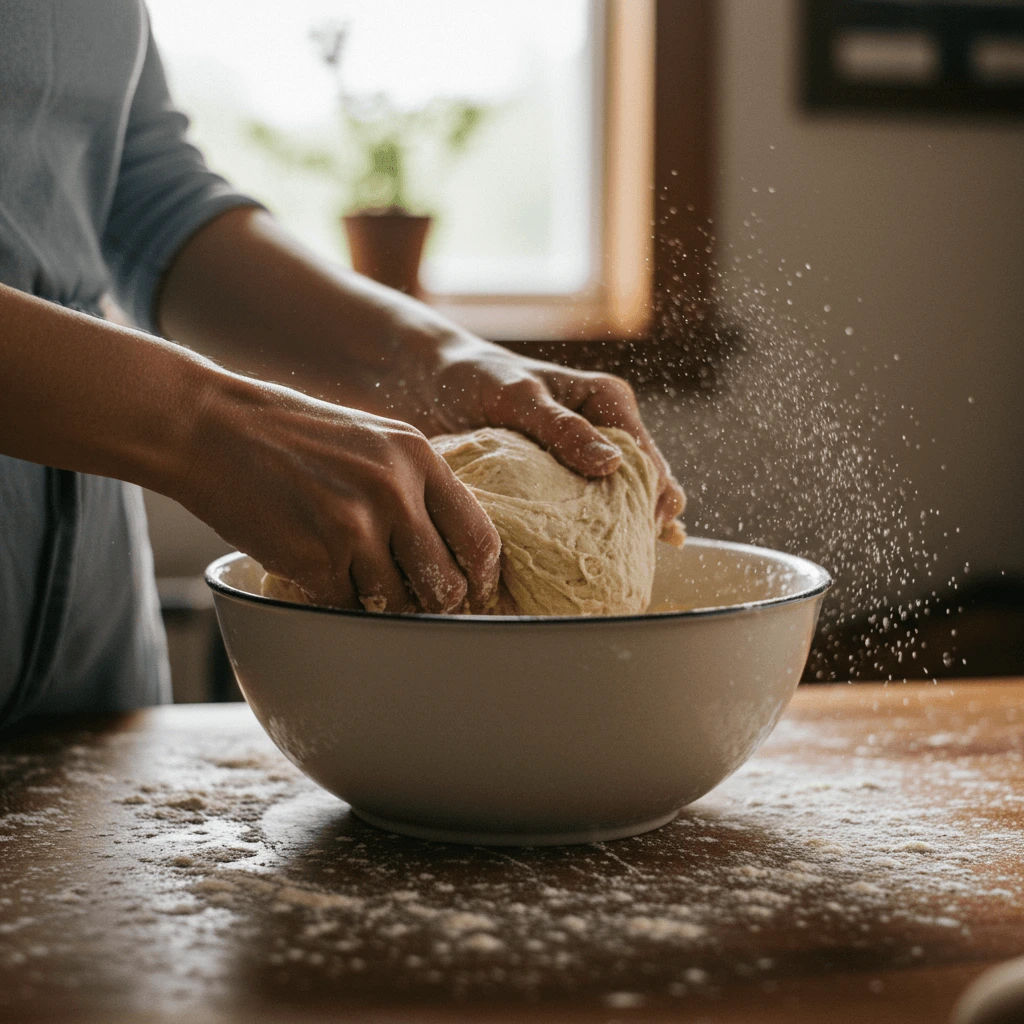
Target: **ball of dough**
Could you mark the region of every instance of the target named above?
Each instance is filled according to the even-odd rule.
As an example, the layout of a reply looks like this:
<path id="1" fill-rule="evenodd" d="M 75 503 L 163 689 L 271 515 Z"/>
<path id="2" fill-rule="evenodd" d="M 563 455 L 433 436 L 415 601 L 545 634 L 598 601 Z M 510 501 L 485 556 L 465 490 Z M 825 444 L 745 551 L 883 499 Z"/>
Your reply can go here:
<path id="1" fill-rule="evenodd" d="M 502 540 L 501 571 L 502 588 L 491 613 L 523 615 L 623 615 L 644 613 L 650 601 L 655 569 L 655 547 L 659 532 L 656 516 L 659 477 L 655 465 L 626 431 L 602 427 L 602 433 L 622 450 L 622 462 L 616 472 L 605 478 L 587 479 L 562 466 L 555 458 L 526 437 L 506 429 L 486 428 L 462 434 L 437 436 L 431 442 L 459 478 L 473 492 L 493 522 Z"/>

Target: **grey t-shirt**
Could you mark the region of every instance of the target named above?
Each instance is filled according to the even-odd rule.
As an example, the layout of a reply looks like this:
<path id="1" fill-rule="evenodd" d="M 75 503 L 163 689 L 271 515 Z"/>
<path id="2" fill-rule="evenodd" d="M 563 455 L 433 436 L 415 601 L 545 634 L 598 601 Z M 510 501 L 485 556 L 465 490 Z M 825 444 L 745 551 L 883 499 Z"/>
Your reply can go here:
<path id="1" fill-rule="evenodd" d="M 164 270 L 190 235 L 222 210 L 253 203 L 207 169 L 200 153 L 186 141 L 187 118 L 173 108 L 142 0 L 1 0 L 0 5 L 0 282 L 46 299 L 98 315 L 102 295 L 111 292 L 139 326 L 152 331 L 154 295 Z M 120 710 L 168 700 L 169 676 L 141 495 L 137 488 L 119 481 L 55 470 L 0 455 L 0 727 L 33 713 Z"/>

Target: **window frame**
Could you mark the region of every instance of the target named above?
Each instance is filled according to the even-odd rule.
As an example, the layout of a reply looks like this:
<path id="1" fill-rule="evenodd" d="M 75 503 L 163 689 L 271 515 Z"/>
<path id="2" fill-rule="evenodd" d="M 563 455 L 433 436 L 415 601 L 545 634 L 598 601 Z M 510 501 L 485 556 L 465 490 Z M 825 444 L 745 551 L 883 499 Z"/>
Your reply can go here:
<path id="1" fill-rule="evenodd" d="M 736 329 L 719 322 L 711 287 L 714 246 L 708 229 L 715 219 L 717 163 L 716 101 L 718 68 L 718 4 L 713 0 L 652 0 L 654 21 L 653 86 L 653 128 L 646 148 L 652 159 L 642 186 L 647 190 L 645 231 L 650 255 L 644 270 L 645 289 L 636 297 L 643 307 L 643 328 L 632 334 L 612 329 L 583 331 L 567 340 L 503 340 L 513 350 L 571 366 L 619 373 L 640 390 L 670 386 L 707 388 L 713 384 L 716 363 L 725 358 L 738 339 Z"/>
<path id="2" fill-rule="evenodd" d="M 715 0 L 594 0 L 591 10 L 605 59 L 594 66 L 594 88 L 603 110 L 600 158 L 592 162 L 596 193 L 593 255 L 596 271 L 590 286 L 576 295 L 435 295 L 427 297 L 457 321 L 487 337 L 540 352 L 539 341 L 551 357 L 571 362 L 602 360 L 628 374 L 641 360 L 635 358 L 638 345 L 655 344 L 669 352 L 706 323 L 712 310 L 707 287 L 712 256 L 707 227 L 713 215 L 716 156 L 714 149 L 715 42 L 717 5 Z M 656 353 L 646 364 L 662 358 Z"/>
<path id="3" fill-rule="evenodd" d="M 656 0 L 592 0 L 591 31 L 595 43 L 591 85 L 597 117 L 593 128 L 598 156 L 592 169 L 591 190 L 596 199 L 591 214 L 591 282 L 581 291 L 570 294 L 427 294 L 426 301 L 470 330 L 497 341 L 564 341 L 603 337 L 642 337 L 649 327 L 652 245 L 651 237 L 653 152 L 655 16 Z"/>

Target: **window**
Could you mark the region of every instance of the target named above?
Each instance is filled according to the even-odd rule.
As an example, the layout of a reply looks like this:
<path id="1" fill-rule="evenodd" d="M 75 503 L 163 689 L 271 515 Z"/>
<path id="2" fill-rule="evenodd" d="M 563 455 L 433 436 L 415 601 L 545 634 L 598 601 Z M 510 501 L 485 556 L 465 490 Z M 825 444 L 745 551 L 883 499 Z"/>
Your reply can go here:
<path id="1" fill-rule="evenodd" d="M 265 203 L 309 246 L 331 260 L 348 261 L 339 215 L 352 204 L 352 147 L 341 132 L 340 93 L 361 98 L 384 94 L 395 109 L 408 112 L 449 101 L 466 101 L 483 112 L 461 151 L 449 150 L 426 130 L 410 145 L 408 204 L 435 217 L 421 276 L 432 300 L 468 326 L 496 338 L 561 338 L 641 330 L 648 299 L 653 0 L 363 0 L 280 0 L 259 5 L 257 17 L 249 0 L 149 0 L 149 7 L 175 100 L 193 119 L 193 136 L 213 167 Z M 323 40 L 344 27 L 336 74 L 323 50 Z"/>

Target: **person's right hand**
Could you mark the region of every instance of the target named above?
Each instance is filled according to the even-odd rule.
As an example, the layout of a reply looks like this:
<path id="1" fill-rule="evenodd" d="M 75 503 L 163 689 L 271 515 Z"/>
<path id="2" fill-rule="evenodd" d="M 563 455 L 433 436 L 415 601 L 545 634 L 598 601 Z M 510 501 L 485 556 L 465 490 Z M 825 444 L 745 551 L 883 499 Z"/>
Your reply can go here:
<path id="1" fill-rule="evenodd" d="M 391 612 L 455 612 L 468 596 L 471 609 L 482 608 L 497 590 L 501 539 L 485 512 L 419 430 L 407 424 L 309 398 L 288 389 L 226 374 L 204 399 L 192 459 L 179 500 L 229 542 L 259 561 L 268 572 L 295 582 L 318 604 L 347 608 L 363 606 Z"/>

